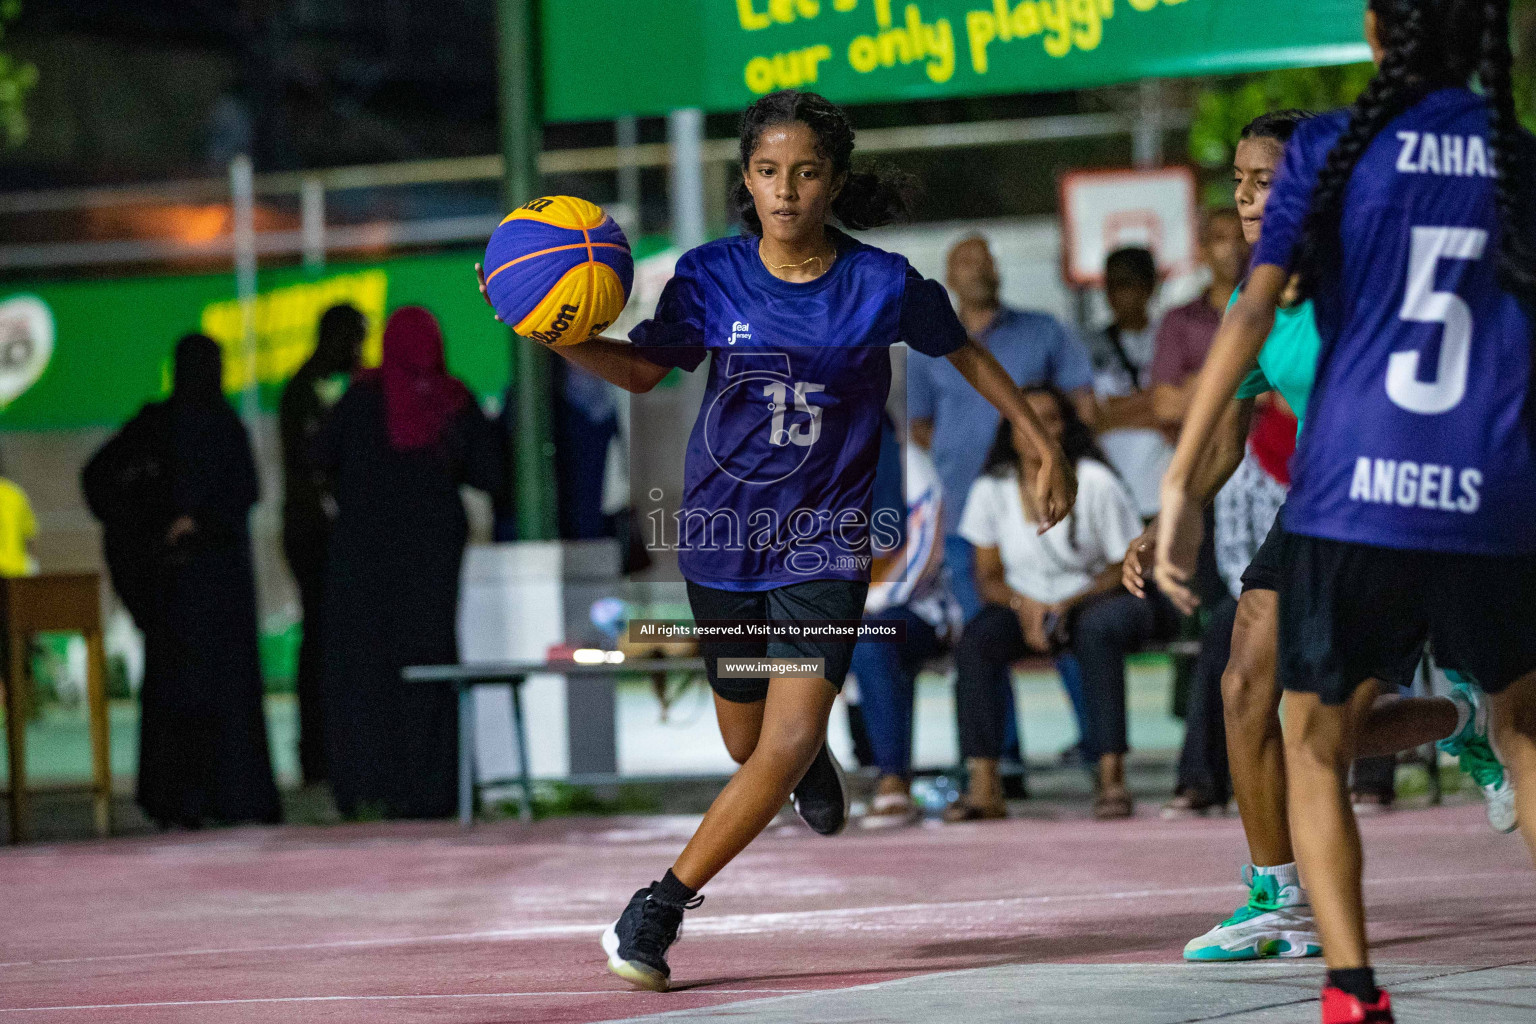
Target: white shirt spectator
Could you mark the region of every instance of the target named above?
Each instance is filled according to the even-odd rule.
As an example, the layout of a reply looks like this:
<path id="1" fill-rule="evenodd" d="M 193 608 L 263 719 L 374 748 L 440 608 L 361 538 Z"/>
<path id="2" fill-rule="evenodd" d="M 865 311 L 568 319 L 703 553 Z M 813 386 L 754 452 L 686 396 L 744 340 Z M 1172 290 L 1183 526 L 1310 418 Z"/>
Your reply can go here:
<path id="1" fill-rule="evenodd" d="M 1146 519 L 1159 510 L 1161 478 L 1172 460 L 1173 448 L 1160 430 L 1145 428 L 1129 428 L 1102 433 L 1099 438 L 1100 445 L 1129 490 L 1140 515 Z M 1095 395 L 1100 399 L 1129 396 L 1149 386 L 1149 373 L 1155 347 L 1157 325 L 1152 324 L 1142 331 L 1120 331 L 1117 336 L 1120 347 L 1117 351 L 1107 329 L 1091 336 L 1090 353 L 1093 362 Z"/>
<path id="2" fill-rule="evenodd" d="M 936 627 L 946 624 L 949 617 L 942 579 L 942 561 L 929 558 L 940 541 L 943 488 L 929 453 L 909 440 L 904 446 L 905 465 L 904 485 L 907 508 L 905 548 L 901 556 L 902 564 L 890 580 L 871 584 L 864 609 L 870 614 L 878 614 L 890 608 L 906 605 L 923 620 Z"/>
<path id="3" fill-rule="evenodd" d="M 1144 526 L 1129 492 L 1111 470 L 1096 460 L 1082 459 L 1077 463 L 1078 493 L 1076 505 L 1067 518 L 1041 536 L 1025 511 L 1017 474 L 980 476 L 973 485 L 960 522 L 959 535 L 978 548 L 998 548 L 1009 587 L 1037 601 L 1053 605 L 1084 592 L 1107 567 L 1123 560 L 1129 547 L 1140 535 Z"/>

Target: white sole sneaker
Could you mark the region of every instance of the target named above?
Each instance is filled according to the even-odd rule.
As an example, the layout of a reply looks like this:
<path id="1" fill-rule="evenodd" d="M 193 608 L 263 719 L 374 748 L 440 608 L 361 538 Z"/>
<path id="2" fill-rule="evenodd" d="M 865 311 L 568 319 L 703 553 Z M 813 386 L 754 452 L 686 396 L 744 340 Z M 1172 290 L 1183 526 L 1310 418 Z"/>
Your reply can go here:
<path id="1" fill-rule="evenodd" d="M 1196 962 L 1229 962 L 1276 958 L 1304 958 L 1322 955 L 1321 944 L 1309 909 L 1297 913 L 1298 908 L 1287 908 L 1259 915 L 1242 922 L 1220 925 L 1186 945 L 1183 954 L 1184 959 Z"/>
<path id="2" fill-rule="evenodd" d="M 1512 833 L 1518 826 L 1515 793 L 1508 770 L 1494 745 L 1490 730 L 1488 701 L 1480 688 L 1459 676 L 1453 676 L 1453 685 L 1450 699 L 1468 712 L 1467 724 L 1461 732 L 1437 744 L 1437 749 L 1456 756 L 1463 771 L 1477 783 L 1485 798 L 1487 818 L 1492 829 L 1501 834 Z M 1498 764 L 1499 778 L 1497 782 L 1485 783 L 1481 780 L 1489 776 L 1490 761 Z"/>
<path id="3" fill-rule="evenodd" d="M 615 924 L 609 926 L 602 936 L 601 945 L 608 957 L 607 966 L 610 972 L 638 987 L 655 992 L 667 992 L 670 988 L 669 978 L 653 968 L 641 963 L 621 959 L 618 954 L 619 942 Z"/>
<path id="4" fill-rule="evenodd" d="M 1505 779 L 1501 784 L 1481 787 L 1485 798 L 1487 818 L 1492 829 L 1500 834 L 1509 834 L 1518 830 L 1518 818 L 1515 800 L 1515 791 L 1506 771 Z"/>

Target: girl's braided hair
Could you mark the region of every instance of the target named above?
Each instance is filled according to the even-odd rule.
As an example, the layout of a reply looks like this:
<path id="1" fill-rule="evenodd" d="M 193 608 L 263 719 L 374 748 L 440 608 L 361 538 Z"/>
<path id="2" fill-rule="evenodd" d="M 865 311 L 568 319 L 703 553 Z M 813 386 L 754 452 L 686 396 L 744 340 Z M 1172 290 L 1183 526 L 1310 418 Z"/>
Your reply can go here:
<path id="1" fill-rule="evenodd" d="M 1467 85 L 1475 74 L 1488 103 L 1497 182 L 1496 193 L 1502 227 L 1499 266 L 1501 285 L 1529 306 L 1536 308 L 1536 253 L 1527 234 L 1531 222 L 1522 185 L 1534 172 L 1528 143 L 1515 115 L 1508 0 L 1370 0 L 1370 10 L 1375 12 L 1384 54 L 1378 73 L 1352 107 L 1348 126 L 1330 153 L 1317 181 L 1297 258 L 1301 295 L 1310 297 L 1317 282 L 1334 273 L 1339 260 L 1340 225 L 1345 195 L 1354 169 L 1376 136 L 1396 117 L 1428 93 L 1438 88 Z"/>

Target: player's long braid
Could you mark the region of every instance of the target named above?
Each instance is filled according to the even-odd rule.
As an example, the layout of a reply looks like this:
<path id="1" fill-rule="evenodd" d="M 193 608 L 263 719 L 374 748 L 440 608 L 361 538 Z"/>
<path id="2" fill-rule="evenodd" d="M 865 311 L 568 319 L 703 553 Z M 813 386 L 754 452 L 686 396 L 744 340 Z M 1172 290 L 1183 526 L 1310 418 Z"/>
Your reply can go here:
<path id="1" fill-rule="evenodd" d="M 1339 228 L 1345 194 L 1354 169 L 1374 138 L 1392 119 L 1415 102 L 1425 85 L 1419 68 L 1428 45 L 1425 6 L 1433 0 L 1372 0 L 1371 9 L 1377 11 L 1385 54 L 1379 70 L 1353 106 L 1348 127 L 1334 147 L 1319 175 L 1297 256 L 1298 293 L 1301 298 L 1311 297 L 1315 282 L 1326 275 L 1338 258 Z"/>
<path id="2" fill-rule="evenodd" d="M 818 94 L 785 89 L 762 97 L 745 110 L 740 125 L 740 158 L 742 170 L 747 169 L 763 132 L 776 125 L 798 122 L 806 124 L 816 135 L 819 151 L 832 162 L 834 174 L 847 174 L 844 184 L 831 209 L 845 226 L 852 229 L 880 227 L 908 216 L 916 196 L 915 178 L 889 166 L 852 170 L 855 132 L 845 111 Z M 732 191 L 733 203 L 747 231 L 760 235 L 763 230 L 750 191 L 744 182 L 738 181 Z"/>
<path id="3" fill-rule="evenodd" d="M 1510 27 L 1508 0 L 1484 0 L 1481 57 L 1477 73 L 1488 103 L 1492 141 L 1497 175 L 1496 192 L 1502 227 L 1499 259 L 1500 283 L 1530 309 L 1536 310 L 1536 254 L 1529 234 L 1532 222 L 1525 187 L 1536 171 L 1532 164 L 1530 149 L 1516 115 L 1511 66 Z"/>

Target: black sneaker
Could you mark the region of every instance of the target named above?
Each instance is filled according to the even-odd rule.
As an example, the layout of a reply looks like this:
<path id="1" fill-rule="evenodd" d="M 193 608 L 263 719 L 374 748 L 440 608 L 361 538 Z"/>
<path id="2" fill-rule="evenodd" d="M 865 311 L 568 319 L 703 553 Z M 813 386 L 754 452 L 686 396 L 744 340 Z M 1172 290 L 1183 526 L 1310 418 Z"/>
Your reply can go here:
<path id="1" fill-rule="evenodd" d="M 682 905 L 665 903 L 651 897 L 651 886 L 637 891 L 618 920 L 605 931 L 601 945 L 608 956 L 608 967 L 611 972 L 639 987 L 658 992 L 669 991 L 670 968 L 666 960 L 667 949 L 679 938 L 684 910 L 697 908 L 703 901 L 703 896 L 697 896 Z"/>
<path id="2" fill-rule="evenodd" d="M 816 758 L 792 793 L 793 806 L 802 819 L 818 834 L 829 836 L 839 833 L 847 823 L 849 812 L 849 799 L 844 771 L 825 742 Z"/>

